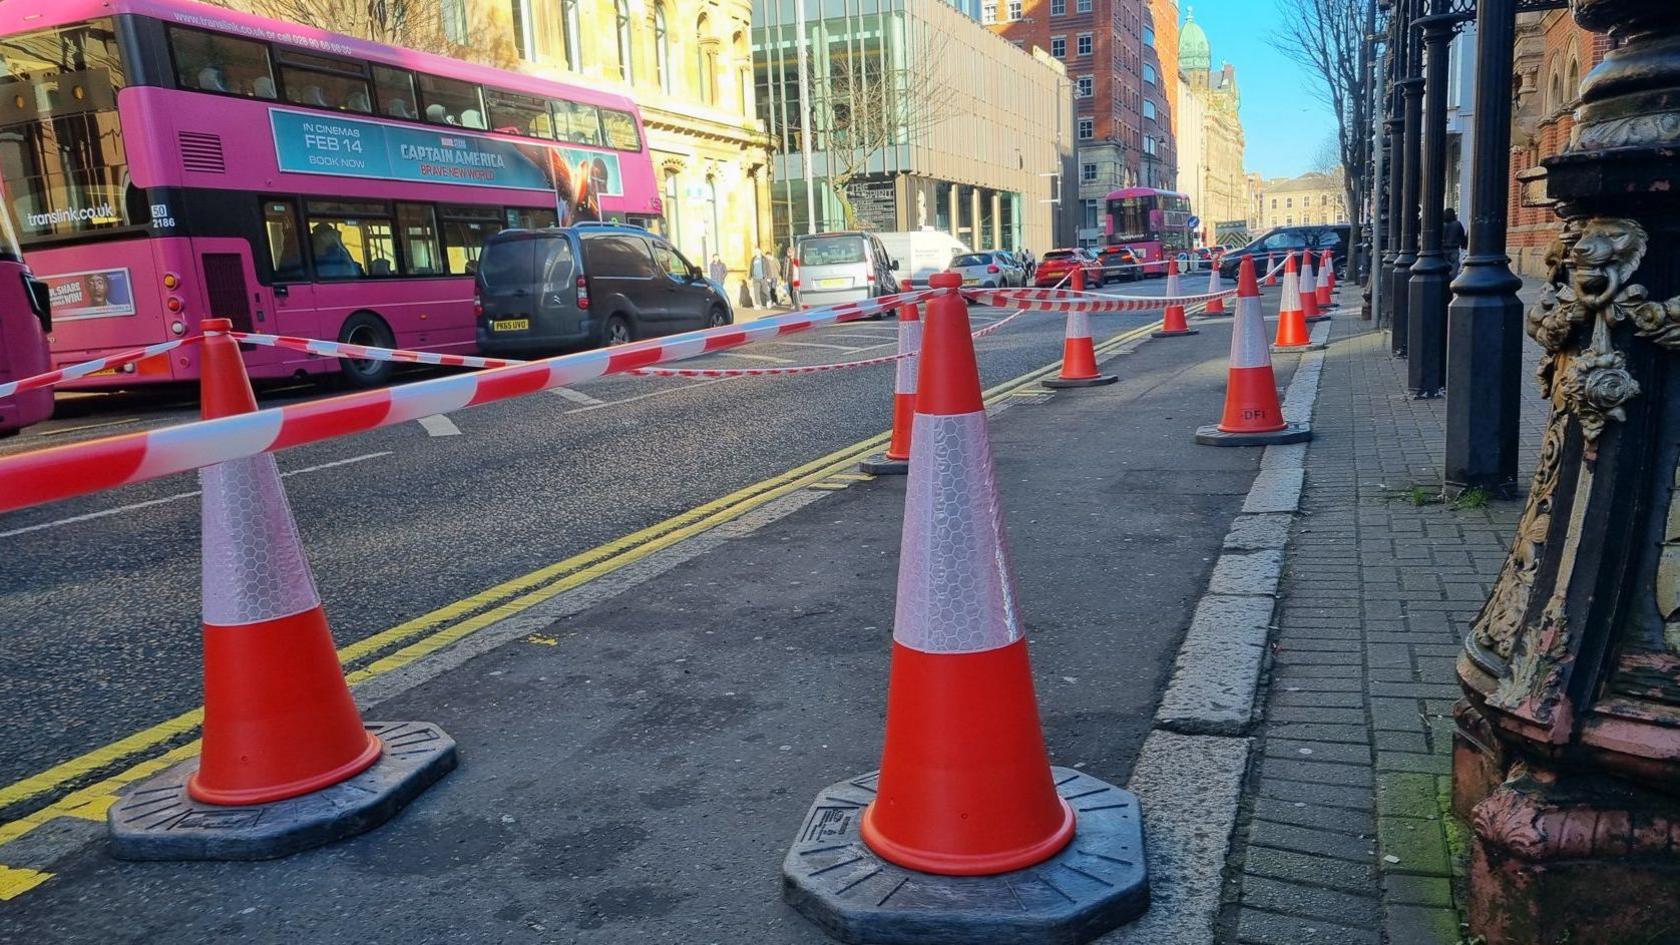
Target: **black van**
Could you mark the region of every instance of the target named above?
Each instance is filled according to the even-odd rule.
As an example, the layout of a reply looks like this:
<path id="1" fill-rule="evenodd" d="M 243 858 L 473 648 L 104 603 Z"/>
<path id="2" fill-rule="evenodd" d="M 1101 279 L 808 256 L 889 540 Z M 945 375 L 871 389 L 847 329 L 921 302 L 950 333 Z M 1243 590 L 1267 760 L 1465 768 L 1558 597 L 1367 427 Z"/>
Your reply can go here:
<path id="1" fill-rule="evenodd" d="M 487 239 L 476 272 L 477 343 L 485 354 L 528 354 L 585 346 L 601 346 L 733 323 L 733 312 L 725 293 L 665 240 L 637 226 L 588 224 L 574 227 L 504 230 Z"/>
<path id="2" fill-rule="evenodd" d="M 1224 253 L 1220 264 L 1221 278 L 1228 280 L 1235 279 L 1241 260 L 1244 256 L 1253 256 L 1257 275 L 1264 275 L 1268 255 L 1274 255 L 1280 264 L 1285 253 L 1312 249 L 1316 257 L 1326 249 L 1332 250 L 1332 259 L 1339 277 L 1345 270 L 1349 248 L 1350 225 L 1345 223 L 1335 224 L 1291 225 L 1272 228 L 1247 245 Z"/>

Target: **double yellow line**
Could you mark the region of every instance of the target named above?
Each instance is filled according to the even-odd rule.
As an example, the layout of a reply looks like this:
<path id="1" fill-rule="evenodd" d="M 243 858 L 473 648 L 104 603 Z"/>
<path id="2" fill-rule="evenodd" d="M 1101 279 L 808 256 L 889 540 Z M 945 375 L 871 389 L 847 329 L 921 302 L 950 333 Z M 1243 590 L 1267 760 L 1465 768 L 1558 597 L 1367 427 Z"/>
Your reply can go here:
<path id="1" fill-rule="evenodd" d="M 850 469 L 885 446 L 890 434 L 881 433 L 589 550 L 502 583 L 341 648 L 338 653 L 352 685 L 398 669 L 565 592 L 622 569 L 693 536 L 733 520 L 780 497 L 814 485 Z M 0 789 L 0 809 L 56 792 L 119 763 L 153 751 L 196 732 L 202 721 L 202 708 L 196 708 Z M 34 812 L 0 825 L 0 847 L 59 816 L 101 821 L 120 788 L 197 754 L 199 743 L 195 739 L 131 765 L 127 769 L 69 793 Z M 1061 369 L 1060 360 L 986 390 L 983 397 L 989 405 Z M 0 900 L 8 899 L 45 880 L 48 875 L 0 867 Z M 1115 336 L 1095 348 L 1100 356 L 1142 337 L 1159 326 L 1158 322 Z"/>

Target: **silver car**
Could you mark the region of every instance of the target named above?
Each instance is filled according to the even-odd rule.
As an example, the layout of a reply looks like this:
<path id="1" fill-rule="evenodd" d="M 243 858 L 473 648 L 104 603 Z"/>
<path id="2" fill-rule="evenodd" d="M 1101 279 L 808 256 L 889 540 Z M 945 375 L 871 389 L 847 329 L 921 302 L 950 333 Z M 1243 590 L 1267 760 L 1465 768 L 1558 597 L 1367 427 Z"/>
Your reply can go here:
<path id="1" fill-rule="evenodd" d="M 996 251 L 983 251 L 958 255 L 951 262 L 948 271 L 960 275 L 965 286 L 996 289 L 1024 285 L 1024 270 L 1005 253 Z"/>

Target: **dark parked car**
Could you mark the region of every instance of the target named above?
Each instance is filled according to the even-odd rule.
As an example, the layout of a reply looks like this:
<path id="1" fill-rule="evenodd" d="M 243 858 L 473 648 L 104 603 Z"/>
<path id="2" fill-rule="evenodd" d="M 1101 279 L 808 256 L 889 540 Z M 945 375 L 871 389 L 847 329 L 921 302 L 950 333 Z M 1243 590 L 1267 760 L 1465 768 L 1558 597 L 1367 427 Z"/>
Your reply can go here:
<path id="1" fill-rule="evenodd" d="M 477 342 L 486 354 L 536 353 L 582 346 L 599 346 L 731 323 L 734 316 L 726 295 L 665 240 L 639 227 L 592 224 L 581 227 L 504 230 L 487 239 L 476 273 Z"/>
<path id="2" fill-rule="evenodd" d="M 1339 278 L 1345 271 L 1349 241 L 1350 225 L 1339 224 L 1282 226 L 1269 230 L 1246 246 L 1225 252 L 1221 259 L 1221 277 L 1227 279 L 1234 279 L 1243 256 L 1254 256 L 1257 275 L 1264 275 L 1268 254 L 1274 255 L 1280 264 L 1285 252 L 1298 252 L 1309 248 L 1316 256 L 1326 249 L 1330 249 Z"/>
<path id="3" fill-rule="evenodd" d="M 1097 257 L 1102 266 L 1104 282 L 1119 281 L 1135 281 L 1142 278 L 1142 270 L 1137 264 L 1138 260 L 1135 253 L 1129 247 L 1115 246 L 1104 246 L 1097 250 Z"/>

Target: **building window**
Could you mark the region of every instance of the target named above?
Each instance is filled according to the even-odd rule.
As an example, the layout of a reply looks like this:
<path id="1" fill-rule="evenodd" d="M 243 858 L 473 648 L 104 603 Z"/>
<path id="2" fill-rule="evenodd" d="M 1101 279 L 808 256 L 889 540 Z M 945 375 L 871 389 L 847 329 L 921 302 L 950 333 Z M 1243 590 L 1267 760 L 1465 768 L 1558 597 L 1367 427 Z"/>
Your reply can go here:
<path id="1" fill-rule="evenodd" d="M 1143 65 L 1142 75 L 1145 83 L 1152 85 L 1156 84 L 1157 78 L 1155 67 L 1147 63 Z"/>
<path id="2" fill-rule="evenodd" d="M 1091 13 L 1093 8 L 1093 0 L 1076 0 L 1076 12 L 1083 14 Z"/>
<path id="3" fill-rule="evenodd" d="M 657 78 L 661 89 L 668 94 L 672 92 L 672 78 L 670 64 L 670 51 L 667 19 L 664 4 L 656 4 L 654 11 L 654 34 Z"/>
<path id="4" fill-rule="evenodd" d="M 1008 6 L 1009 16 L 1012 21 L 1016 21 L 1022 19 L 1023 15 L 1023 4 L 1022 0 L 1009 0 Z"/>
<path id="5" fill-rule="evenodd" d="M 1277 198 L 1272 198 L 1270 203 L 1271 205 L 1271 209 L 1275 210 L 1278 209 L 1278 202 Z"/>
<path id="6" fill-rule="evenodd" d="M 705 14 L 701 14 L 696 23 L 696 77 L 700 100 L 707 105 L 715 103 L 716 81 L 716 44 L 710 38 L 709 19 Z"/>
<path id="7" fill-rule="evenodd" d="M 1142 141 L 1142 150 L 1147 155 L 1157 155 L 1157 144 L 1155 138 L 1151 136 L 1145 136 Z"/>
<path id="8" fill-rule="evenodd" d="M 1090 33 L 1082 33 L 1077 35 L 1076 40 L 1076 54 L 1080 56 L 1091 56 L 1093 49 L 1093 35 Z"/>
<path id="9" fill-rule="evenodd" d="M 1057 58 L 1065 58 L 1067 51 L 1066 39 L 1065 36 L 1053 36 L 1051 39 L 1051 55 Z"/>
<path id="10" fill-rule="evenodd" d="M 1149 120 L 1153 120 L 1157 119 L 1157 113 L 1155 104 L 1149 100 L 1143 101 L 1143 117 Z"/>
<path id="11" fill-rule="evenodd" d="M 521 58 L 532 61 L 536 58 L 536 38 L 532 16 L 530 0 L 511 0 L 511 11 L 515 45 Z"/>
<path id="12" fill-rule="evenodd" d="M 1024 40 L 1012 40 L 1011 43 L 1015 48 L 1024 50 Z"/>
<path id="13" fill-rule="evenodd" d="M 1290 198 L 1286 198 L 1285 203 L 1286 208 L 1292 208 L 1293 204 L 1293 199 L 1291 196 Z"/>
<path id="14" fill-rule="evenodd" d="M 1080 140 L 1090 140 L 1094 138 L 1094 119 L 1090 118 L 1079 118 L 1077 124 L 1077 138 Z"/>
<path id="15" fill-rule="evenodd" d="M 1294 225 L 1294 219 L 1292 215 L 1288 215 L 1285 219 L 1285 225 L 1290 226 Z"/>
<path id="16" fill-rule="evenodd" d="M 1095 229 L 1098 225 L 1099 201 L 1094 199 L 1081 200 L 1081 227 L 1085 229 Z"/>
<path id="17" fill-rule="evenodd" d="M 1094 94 L 1094 80 L 1093 76 L 1086 75 L 1077 77 L 1076 82 L 1076 97 L 1081 98 L 1091 98 Z"/>
<path id="18" fill-rule="evenodd" d="M 578 0 L 561 0 L 562 27 L 566 60 L 571 69 L 579 71 L 582 67 L 582 55 L 581 32 L 579 24 Z"/>
<path id="19" fill-rule="evenodd" d="M 466 10 L 466 0 L 443 0 L 439 8 L 442 28 L 446 38 L 452 43 L 465 44 L 468 39 L 468 28 Z"/>
<path id="20" fill-rule="evenodd" d="M 628 0 L 615 0 L 616 33 L 620 76 L 626 81 L 634 82 L 633 56 L 631 34 L 631 24 Z"/>
<path id="21" fill-rule="evenodd" d="M 1143 39 L 1144 44 L 1153 47 L 1156 41 L 1155 32 L 1152 26 L 1144 26 Z"/>
<path id="22" fill-rule="evenodd" d="M 997 22 L 997 4 L 996 0 L 985 0 L 981 9 L 981 22 L 988 24 Z"/>
<path id="23" fill-rule="evenodd" d="M 1093 182 L 1097 180 L 1098 176 L 1098 165 L 1095 163 L 1081 163 L 1081 182 Z"/>
<path id="24" fill-rule="evenodd" d="M 1066 0 L 1051 0 L 1051 9 L 1050 11 L 1052 16 L 1060 16 L 1066 14 Z"/>

